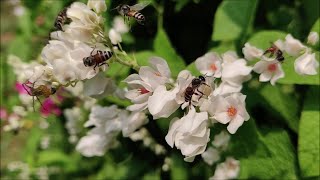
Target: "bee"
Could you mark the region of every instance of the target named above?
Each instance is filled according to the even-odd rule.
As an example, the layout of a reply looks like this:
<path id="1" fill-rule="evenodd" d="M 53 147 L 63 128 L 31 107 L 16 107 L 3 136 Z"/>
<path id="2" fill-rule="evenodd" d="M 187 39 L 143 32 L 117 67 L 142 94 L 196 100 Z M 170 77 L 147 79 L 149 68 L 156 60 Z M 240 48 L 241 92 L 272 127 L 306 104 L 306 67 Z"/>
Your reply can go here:
<path id="1" fill-rule="evenodd" d="M 206 81 L 205 77 L 200 75 L 198 78 L 194 78 L 188 87 L 186 88 L 185 93 L 185 102 L 189 102 L 189 106 L 191 105 L 192 97 L 194 94 L 199 96 L 198 101 L 204 95 L 208 95 L 210 94 L 212 90 L 210 86 L 204 81 Z M 202 86 L 204 85 L 205 87 Z"/>
<path id="2" fill-rule="evenodd" d="M 90 54 L 90 56 L 83 58 L 83 62 L 86 67 L 89 66 L 89 67 L 94 65 L 94 69 L 93 67 L 94 71 L 97 66 L 101 66 L 108 63 L 105 62 L 113 56 L 113 52 L 109 51 L 105 51 L 97 50 L 97 53 L 93 55 L 93 53 L 94 49 L 93 49 Z"/>
<path id="3" fill-rule="evenodd" d="M 273 57 L 275 55 L 276 57 L 275 58 L 277 61 L 282 62 L 284 61 L 283 52 L 274 44 L 272 44 L 271 47 L 270 47 L 262 54 L 264 55 L 268 53 L 270 53 L 269 58 Z"/>
<path id="4" fill-rule="evenodd" d="M 138 11 L 140 11 L 146 7 L 149 3 L 139 3 L 132 6 L 128 6 L 130 5 L 124 4 L 120 5 L 115 8 L 118 12 L 120 14 L 126 18 L 127 16 L 129 20 L 129 17 L 135 18 L 135 19 L 139 24 L 144 25 L 145 20 L 145 16 Z"/>
<path id="5" fill-rule="evenodd" d="M 67 9 L 69 8 L 65 8 L 61 11 L 60 11 L 56 18 L 54 23 L 54 27 L 58 30 L 63 31 L 63 27 L 62 26 L 70 19 L 67 16 Z"/>
<path id="6" fill-rule="evenodd" d="M 41 105 L 42 107 L 42 104 L 39 98 L 41 96 L 47 98 L 51 95 L 55 94 L 57 90 L 57 89 L 53 87 L 49 87 L 45 85 L 39 85 L 36 89 L 34 86 L 35 82 L 33 83 L 32 83 L 28 81 L 22 84 L 23 87 L 29 95 L 33 97 L 33 108 L 35 112 L 34 103 L 34 98 L 35 96 Z"/>

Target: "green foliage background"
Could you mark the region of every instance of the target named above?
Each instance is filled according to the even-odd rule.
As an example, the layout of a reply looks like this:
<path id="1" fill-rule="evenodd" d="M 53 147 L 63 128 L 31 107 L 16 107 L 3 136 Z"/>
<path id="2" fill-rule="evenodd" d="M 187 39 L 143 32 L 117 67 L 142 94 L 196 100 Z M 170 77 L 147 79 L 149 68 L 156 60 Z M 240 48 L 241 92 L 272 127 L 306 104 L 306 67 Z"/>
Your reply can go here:
<path id="1" fill-rule="evenodd" d="M 142 11 L 148 19 L 146 26 L 133 25 L 130 33 L 124 36 L 123 48 L 137 59 L 140 65 L 147 65 L 149 56 L 158 55 L 167 60 L 174 76 L 187 67 L 195 75 L 199 74 L 192 62 L 198 57 L 209 51 L 223 53 L 229 50 L 234 50 L 242 57 L 241 49 L 246 41 L 262 49 L 268 48 L 270 42 L 284 38 L 288 32 L 305 43 L 310 30 L 320 33 L 319 0 L 214 0 L 186 0 L 176 1 L 172 0 L 160 1 L 153 0 L 157 6 L 149 6 Z M 240 161 L 241 167 L 240 178 L 267 179 L 318 179 L 320 175 L 319 158 L 320 145 L 319 140 L 319 76 L 298 76 L 293 69 L 294 58 L 287 56 L 283 67 L 286 75 L 275 87 L 267 83 L 259 83 L 256 74 L 251 81 L 244 84 L 243 94 L 247 95 L 247 108 L 251 118 L 232 136 L 229 150 L 224 156 L 232 156 Z M 67 141 L 68 134 L 64 126 L 65 120 L 64 116 L 56 117 L 49 116 L 50 129 L 46 132 L 34 126 L 15 135 L 1 131 L 1 177 L 15 177 L 15 175 L 7 171 L 6 166 L 10 161 L 19 160 L 27 163 L 31 169 L 43 166 L 57 166 L 63 169 L 61 173 L 52 175 L 51 179 L 158 179 L 162 178 L 181 179 L 207 178 L 213 175 L 214 167 L 207 166 L 199 157 L 192 163 L 185 163 L 180 152 L 167 146 L 163 138 L 167 132 L 170 119 L 164 119 L 150 122 L 146 127 L 152 130 L 156 141 L 165 146 L 174 163 L 169 173 L 161 170 L 164 157 L 155 155 L 140 143 L 135 143 L 128 139 L 119 137 L 121 147 L 109 151 L 103 158 L 84 158 Z M 45 0 L 26 0 L 22 2 L 26 9 L 24 16 L 16 17 L 12 14 L 12 7 L 7 1 L 1 1 L 1 105 L 11 111 L 12 106 L 19 104 L 18 94 L 13 90 L 15 79 L 11 69 L 6 63 L 7 55 L 14 54 L 26 61 L 36 59 L 47 42 L 47 38 L 57 14 L 63 7 L 69 5 L 73 1 Z M 132 70 L 114 64 L 107 74 L 117 80 L 119 84 Z M 53 139 L 48 150 L 39 150 L 40 138 L 45 134 L 50 134 Z M 115 103 L 122 107 L 127 106 L 129 102 L 121 102 L 111 96 L 101 103 L 108 104 Z M 116 12 L 107 10 L 106 16 L 106 28 L 110 27 Z M 33 124 L 38 124 L 40 117 L 35 113 L 27 117 Z M 121 2 L 106 0 L 108 9 L 115 7 Z M 213 128 L 211 138 L 225 126 L 219 125 Z M 318 61 L 320 48 L 318 43 L 314 48 Z M 133 4 L 138 1 L 120 1 L 124 3 Z M 72 103 L 66 104 L 64 108 L 70 107 Z M 1 127 L 6 123 L 1 120 Z M 44 21 L 39 23 L 42 17 Z"/>

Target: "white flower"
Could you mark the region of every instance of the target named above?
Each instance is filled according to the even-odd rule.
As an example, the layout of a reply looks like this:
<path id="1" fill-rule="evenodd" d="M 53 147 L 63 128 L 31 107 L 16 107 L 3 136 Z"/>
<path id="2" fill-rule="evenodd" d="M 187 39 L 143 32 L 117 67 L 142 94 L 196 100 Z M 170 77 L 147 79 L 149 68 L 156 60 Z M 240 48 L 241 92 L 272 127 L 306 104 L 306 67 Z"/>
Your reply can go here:
<path id="1" fill-rule="evenodd" d="M 118 106 L 113 105 L 109 107 L 102 107 L 97 105 L 92 107 L 91 112 L 89 116 L 89 120 L 83 125 L 86 127 L 93 126 L 97 127 L 101 127 L 105 129 L 105 133 L 107 133 L 121 130 L 122 122 L 120 118 L 119 117 L 121 111 L 116 107 Z"/>
<path id="2" fill-rule="evenodd" d="M 221 78 L 221 65 L 222 61 L 218 54 L 217 54 L 213 52 L 208 52 L 210 53 L 207 53 L 203 56 L 200 57 L 196 59 L 195 64 L 198 70 L 203 74 L 207 76 L 211 76 L 219 78 L 220 76 Z"/>
<path id="3" fill-rule="evenodd" d="M 89 96 L 95 98 L 100 98 L 104 97 L 109 94 L 111 94 L 116 90 L 116 86 L 114 82 L 111 78 L 106 78 L 104 74 L 105 73 L 100 72 L 93 78 L 85 81 L 84 83 L 84 87 L 83 91 L 84 95 Z"/>
<path id="4" fill-rule="evenodd" d="M 214 119 L 223 124 L 225 124 L 229 123 L 227 130 L 232 134 L 234 134 L 237 130 L 243 123 L 245 121 L 249 120 L 250 117 L 245 108 L 245 100 L 246 96 L 239 93 L 234 93 L 226 97 L 218 96 L 217 97 L 213 99 L 212 103 L 208 110 L 209 113 Z"/>
<path id="5" fill-rule="evenodd" d="M 148 109 L 150 113 L 151 114 L 152 114 L 154 119 L 162 118 L 166 118 L 168 117 L 179 108 L 179 104 L 175 100 L 178 89 L 176 88 L 170 91 L 167 91 L 165 86 L 163 85 L 159 86 L 158 86 L 154 92 L 153 95 L 150 96 L 148 100 Z"/>
<path id="6" fill-rule="evenodd" d="M 106 134 L 108 135 L 100 134 L 88 134 L 80 139 L 76 147 L 76 150 L 82 154 L 84 156 L 88 157 L 99 156 L 103 156 L 107 150 L 109 148 L 112 146 L 113 142 L 114 135 L 112 134 Z"/>
<path id="7" fill-rule="evenodd" d="M 212 141 L 212 145 L 224 151 L 224 149 L 225 151 L 227 147 L 231 137 L 230 136 L 226 131 L 223 131 L 218 134 L 214 136 L 214 140 Z"/>
<path id="8" fill-rule="evenodd" d="M 67 17 L 71 19 L 74 23 L 80 24 L 88 28 L 92 28 L 93 29 L 97 27 L 100 23 L 103 23 L 103 18 L 100 16 L 99 16 L 94 12 L 86 5 L 80 2 L 75 2 L 68 8 L 67 13 Z M 92 4 L 94 3 L 89 3 Z"/>
<path id="9" fill-rule="evenodd" d="M 227 94 L 232 93 L 240 92 L 242 88 L 242 85 L 240 84 L 231 84 L 227 82 L 222 81 L 217 88 L 215 88 L 214 92 L 213 90 L 213 95 L 217 96 L 218 95 L 223 95 Z"/>
<path id="10" fill-rule="evenodd" d="M 239 59 L 239 58 L 236 53 L 235 51 L 229 51 L 225 52 L 223 55 L 222 53 L 222 57 L 223 63 L 231 63 Z"/>
<path id="11" fill-rule="evenodd" d="M 128 137 L 139 128 L 143 125 L 147 123 L 148 121 L 148 119 L 144 112 L 132 112 L 128 117 L 123 120 L 122 127 L 122 133 L 124 137 Z"/>
<path id="12" fill-rule="evenodd" d="M 71 19 L 71 23 L 63 26 L 64 31 L 56 31 L 51 33 L 50 35 L 52 39 L 57 39 L 66 42 L 73 43 L 74 40 L 85 42 L 93 46 L 97 42 L 102 42 L 101 31 L 103 31 L 103 26 L 104 18 L 98 15 L 93 11 L 88 6 L 84 4 L 79 2 L 74 2 L 67 10 L 67 17 Z M 103 10 L 105 5 L 103 1 L 89 1 L 88 3 L 93 9 L 97 8 L 97 11 Z"/>
<path id="13" fill-rule="evenodd" d="M 170 83 L 171 72 L 167 63 L 165 60 L 159 57 L 152 57 L 149 59 L 149 63 L 150 67 L 148 66 L 142 66 L 139 71 L 139 74 L 142 80 L 147 83 L 150 84 L 154 91 L 159 85 L 165 85 L 166 83 Z"/>
<path id="14" fill-rule="evenodd" d="M 245 59 L 250 60 L 257 59 L 255 58 L 260 58 L 263 54 L 263 50 L 259 49 L 254 46 L 252 46 L 248 43 L 245 43 L 245 45 L 242 49 L 242 51 L 244 55 Z"/>
<path id="15" fill-rule="evenodd" d="M 13 71 L 16 76 L 18 82 L 24 82 L 28 80 L 34 73 L 34 71 L 35 67 L 39 66 L 43 66 L 38 63 L 34 61 L 29 62 L 31 63 L 26 63 L 22 62 L 22 61 L 19 57 L 10 54 L 8 57 L 7 63 L 13 68 Z"/>
<path id="16" fill-rule="evenodd" d="M 222 80 L 223 82 L 227 82 L 231 85 L 234 86 L 238 86 L 242 84 L 245 81 L 249 80 L 251 77 L 250 73 L 252 69 L 252 67 L 245 65 L 247 64 L 246 60 L 242 59 L 238 59 L 235 53 L 233 52 L 228 52 L 224 54 L 223 55 L 222 74 Z"/>
<path id="17" fill-rule="evenodd" d="M 300 41 L 294 38 L 293 38 L 291 34 L 289 34 L 285 37 L 284 48 L 284 49 L 289 55 L 294 56 L 298 56 L 302 50 L 306 48 Z"/>
<path id="18" fill-rule="evenodd" d="M 172 119 L 168 133 L 165 138 L 167 143 L 172 147 L 175 145 L 181 152 L 185 157 L 185 161 L 189 162 L 193 161 L 196 155 L 201 154 L 205 151 L 207 144 L 209 140 L 210 130 L 208 127 L 208 114 L 205 112 L 196 113 L 195 108 L 190 108 L 188 114 L 180 119 L 176 118 Z"/>
<path id="19" fill-rule="evenodd" d="M 147 108 L 148 104 L 148 99 L 152 94 L 153 90 L 150 85 L 146 83 L 142 80 L 138 74 L 131 74 L 131 75 L 127 77 L 124 81 L 125 82 L 128 84 L 129 91 L 125 94 L 125 97 L 129 99 L 134 104 L 127 107 L 128 110 L 133 111 L 141 111 Z"/>
<path id="20" fill-rule="evenodd" d="M 316 32 L 310 32 L 308 36 L 308 38 L 307 43 L 312 45 L 316 45 L 318 43 L 319 39 L 319 34 Z"/>
<path id="21" fill-rule="evenodd" d="M 106 5 L 105 0 L 88 0 L 87 5 L 87 6 L 95 11 L 95 12 L 100 13 L 105 12 L 107 10 L 107 6 Z"/>
<path id="22" fill-rule="evenodd" d="M 81 110 L 80 108 L 75 106 L 76 107 L 74 107 L 70 109 L 65 109 L 63 112 L 64 115 L 66 119 L 66 123 L 65 126 L 70 136 L 75 135 L 77 135 L 80 131 L 79 123 L 81 122 L 82 116 Z"/>
<path id="23" fill-rule="evenodd" d="M 212 165 L 216 162 L 220 160 L 220 154 L 218 150 L 214 148 L 210 147 L 205 151 L 205 152 L 201 154 L 202 157 L 205 162 L 211 166 Z"/>
<path id="24" fill-rule="evenodd" d="M 208 179 L 212 180 L 221 180 L 234 179 L 238 177 L 240 170 L 240 162 L 231 157 L 228 157 L 225 162 L 218 164 L 215 171 L 214 176 L 213 176 Z"/>
<path id="25" fill-rule="evenodd" d="M 113 29 L 117 32 L 121 34 L 127 33 L 129 30 L 129 29 L 128 25 L 124 22 L 124 18 L 120 16 L 116 16 L 113 20 Z"/>
<path id="26" fill-rule="evenodd" d="M 116 45 L 117 44 L 121 42 L 122 42 L 122 38 L 120 34 L 121 33 L 119 33 L 112 28 L 112 29 L 109 30 L 109 39 L 111 40 L 112 44 Z"/>
<path id="27" fill-rule="evenodd" d="M 86 67 L 83 62 L 83 58 L 90 56 L 93 49 L 84 43 L 75 40 L 72 44 L 56 40 L 52 40 L 42 51 L 42 56 L 46 63 L 47 61 L 47 66 L 53 68 L 53 74 L 60 83 L 65 84 L 71 81 L 89 79 L 93 77 L 98 73 L 100 68 L 96 68 L 96 72 L 93 67 Z M 99 45 L 99 49 L 104 50 L 102 45 L 98 44 Z M 102 66 L 102 70 L 106 70 L 106 65 Z"/>
<path id="28" fill-rule="evenodd" d="M 170 79 L 171 73 L 167 63 L 164 59 L 157 57 L 151 57 L 149 61 L 151 67 L 146 66 L 142 66 L 139 71 L 139 74 L 132 74 L 123 81 L 129 85 L 129 91 L 125 94 L 126 98 L 130 99 L 134 104 L 126 108 L 131 111 L 141 111 L 147 108 L 149 96 L 151 96 L 153 92 L 157 87 L 161 85 L 165 85 L 166 83 L 170 83 Z"/>
<path id="29" fill-rule="evenodd" d="M 253 69 L 255 72 L 260 74 L 259 79 L 259 81 L 264 82 L 270 81 L 270 82 L 273 86 L 277 80 L 284 77 L 285 75 L 283 71 L 280 63 L 276 60 L 271 61 L 267 61 L 261 60 L 255 64 Z"/>
<path id="30" fill-rule="evenodd" d="M 317 73 L 317 68 L 319 67 L 319 63 L 316 58 L 314 53 L 311 54 L 309 51 L 306 51 L 305 54 L 301 55 L 300 57 L 295 60 L 294 65 L 295 70 L 298 74 L 303 75 L 316 75 Z"/>

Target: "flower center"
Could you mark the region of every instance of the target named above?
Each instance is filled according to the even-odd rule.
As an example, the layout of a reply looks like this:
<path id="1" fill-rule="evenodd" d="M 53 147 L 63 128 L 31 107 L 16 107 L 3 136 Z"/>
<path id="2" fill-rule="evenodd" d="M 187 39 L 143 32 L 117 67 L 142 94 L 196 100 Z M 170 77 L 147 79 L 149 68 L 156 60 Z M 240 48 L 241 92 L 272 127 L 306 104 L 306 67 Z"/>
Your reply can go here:
<path id="1" fill-rule="evenodd" d="M 160 72 L 155 72 L 154 74 L 157 76 L 161 77 L 161 76 Z"/>
<path id="2" fill-rule="evenodd" d="M 237 109 L 232 106 L 230 106 L 227 111 L 229 117 L 234 117 L 236 115 L 237 111 Z"/>
<path id="3" fill-rule="evenodd" d="M 140 93 L 141 94 L 145 94 L 149 92 L 146 88 L 141 88 L 138 90 Z"/>
<path id="4" fill-rule="evenodd" d="M 210 68 L 212 71 L 216 71 L 217 69 L 217 68 L 215 64 L 212 64 L 211 63 Z"/>
<path id="5" fill-rule="evenodd" d="M 277 67 L 275 63 L 273 64 L 268 65 L 268 71 L 273 72 L 277 70 Z"/>

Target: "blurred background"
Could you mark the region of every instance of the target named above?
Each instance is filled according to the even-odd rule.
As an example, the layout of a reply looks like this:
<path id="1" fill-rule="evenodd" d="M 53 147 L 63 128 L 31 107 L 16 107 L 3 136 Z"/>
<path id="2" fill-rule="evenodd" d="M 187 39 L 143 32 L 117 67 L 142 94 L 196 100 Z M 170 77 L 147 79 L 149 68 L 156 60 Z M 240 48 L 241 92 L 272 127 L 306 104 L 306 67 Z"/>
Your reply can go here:
<path id="1" fill-rule="evenodd" d="M 1 123 L 1 179 L 66 179 L 70 178 L 83 179 L 168 179 L 191 179 L 195 178 L 206 179 L 213 175 L 214 168 L 207 165 L 199 157 L 192 163 L 185 163 L 179 150 L 173 150 L 163 141 L 168 129 L 169 121 L 151 122 L 146 127 L 153 130 L 155 141 L 164 146 L 166 150 L 171 151 L 170 157 L 174 163 L 170 171 L 162 171 L 164 156 L 157 156 L 141 142 L 137 143 L 120 137 L 121 146 L 111 150 L 103 157 L 85 158 L 75 151 L 75 145 L 69 142 L 70 133 L 66 127 L 66 117 L 62 112 L 44 117 L 38 111 L 29 113 L 21 120 L 17 114 L 21 105 L 15 76 L 11 67 L 6 63 L 9 54 L 16 55 L 26 62 L 38 59 L 42 49 L 48 42 L 56 16 L 63 7 L 69 6 L 74 0 L 23 0 L 1 0 L 1 7 Z M 210 50 L 222 53 L 234 49 L 242 57 L 242 46 L 248 41 L 267 49 L 270 43 L 289 33 L 304 43 L 311 29 L 317 29 L 319 34 L 319 0 L 313 0 L 242 0 L 168 0 L 162 1 L 154 0 L 156 6 L 149 6 L 141 11 L 147 19 L 146 26 L 132 22 L 131 31 L 123 35 L 122 47 L 128 53 L 135 56 L 141 65 L 145 65 L 150 55 L 159 55 L 172 61 L 182 61 L 190 71 L 194 69 L 193 61 Z M 303 136 L 314 127 L 319 127 L 319 117 L 316 124 L 310 124 L 319 114 L 319 76 L 299 77 L 292 72 L 294 59 L 288 57 L 285 65 L 286 77 L 275 86 L 258 82 L 258 76 L 254 76 L 252 81 L 245 84 L 243 94 L 247 94 L 247 106 L 251 119 L 247 124 L 240 128 L 236 135 L 232 136 L 231 149 L 228 153 L 241 160 L 241 178 L 277 178 L 292 179 L 304 177 L 319 177 L 319 168 L 313 166 L 309 169 L 305 159 L 301 160 L 298 155 L 300 152 L 299 145 L 304 144 L 303 137 L 311 144 L 316 143 L 315 147 L 305 147 L 312 150 L 315 155 L 309 158 L 319 160 L 319 143 L 319 131 L 316 131 L 313 137 Z M 113 18 L 118 15 L 116 11 L 109 10 L 123 3 L 132 5 L 142 1 L 117 1 L 106 0 L 108 9 L 106 15 L 106 29 L 111 28 Z M 75 97 L 67 97 L 58 106 L 61 111 L 76 105 L 78 101 Z M 107 75 L 117 79 L 119 84 L 132 70 L 126 69 L 119 74 L 116 68 Z M 24 122 L 22 126 L 16 129 L 5 131 L 10 116 Z M 89 110 L 83 110 L 78 125 L 81 130 L 77 133 L 80 138 L 87 130 L 81 127 L 88 118 Z M 313 112 L 305 123 L 301 118 L 305 110 Z M 110 98 L 99 103 L 105 105 L 117 102 Z M 314 49 L 319 60 L 319 44 Z M 216 126 L 213 131 L 224 128 L 222 126 Z M 127 106 L 126 102 L 118 105 L 123 107 Z M 79 0 L 85 4 L 87 0 Z M 262 158 L 271 159 L 270 162 Z"/>

